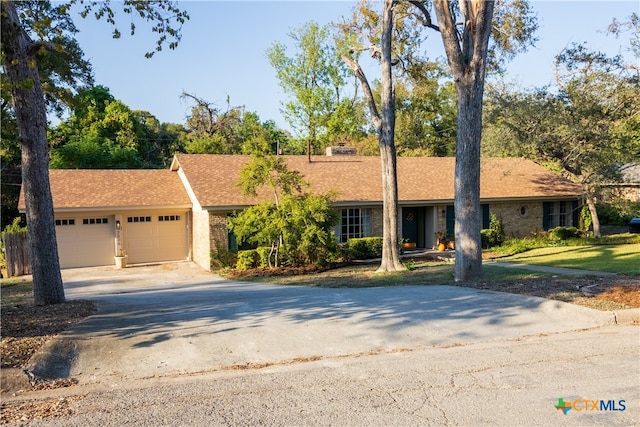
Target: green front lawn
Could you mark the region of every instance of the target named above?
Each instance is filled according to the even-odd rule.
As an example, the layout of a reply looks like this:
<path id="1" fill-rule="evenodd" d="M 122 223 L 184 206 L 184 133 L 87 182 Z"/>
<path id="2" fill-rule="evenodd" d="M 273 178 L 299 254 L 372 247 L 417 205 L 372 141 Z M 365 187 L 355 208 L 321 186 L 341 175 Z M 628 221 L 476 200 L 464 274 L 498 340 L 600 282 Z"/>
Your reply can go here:
<path id="1" fill-rule="evenodd" d="M 548 247 L 535 249 L 512 256 L 501 258 L 501 261 L 515 262 L 527 264 L 559 267 L 627 274 L 640 274 L 640 244 L 623 244 L 619 245 L 603 245 L 569 246 Z"/>

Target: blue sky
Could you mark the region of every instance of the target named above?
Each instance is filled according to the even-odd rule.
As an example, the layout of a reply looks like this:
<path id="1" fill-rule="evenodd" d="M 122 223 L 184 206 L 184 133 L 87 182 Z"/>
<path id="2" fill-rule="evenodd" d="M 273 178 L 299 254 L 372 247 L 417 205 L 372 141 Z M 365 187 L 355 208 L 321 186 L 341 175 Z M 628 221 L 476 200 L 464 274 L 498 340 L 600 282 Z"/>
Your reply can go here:
<path id="1" fill-rule="evenodd" d="M 262 120 L 273 119 L 282 128 L 289 128 L 280 113 L 280 103 L 285 97 L 264 52 L 276 41 L 288 43 L 291 30 L 313 20 L 323 25 L 349 15 L 354 1 L 322 1 L 180 1 L 180 6 L 188 11 L 191 18 L 183 27 L 182 41 L 176 50 L 163 50 L 150 59 L 144 58 L 144 54 L 155 46 L 155 35 L 141 22 L 136 22 L 137 34 L 132 37 L 127 34 L 129 16 L 119 21 L 123 37 L 117 40 L 112 39 L 109 25 L 91 19 L 75 19 L 80 32 L 77 39 L 94 68 L 96 83 L 109 87 L 112 94 L 133 109 L 149 111 L 162 122 L 184 123 L 190 105 L 179 97 L 184 90 L 224 108 L 228 96 L 232 105 L 244 105 L 248 111 L 256 111 Z M 539 20 L 538 43 L 529 52 L 518 57 L 507 66 L 507 79 L 525 87 L 546 85 L 553 81 L 553 56 L 573 42 L 587 42 L 592 49 L 604 51 L 611 55 L 623 52 L 622 41 L 603 33 L 613 18 L 624 20 L 639 9 L 637 0 L 619 1 L 531 1 Z M 435 57 L 442 54 L 441 40 L 438 33 L 431 32 L 425 45 Z"/>

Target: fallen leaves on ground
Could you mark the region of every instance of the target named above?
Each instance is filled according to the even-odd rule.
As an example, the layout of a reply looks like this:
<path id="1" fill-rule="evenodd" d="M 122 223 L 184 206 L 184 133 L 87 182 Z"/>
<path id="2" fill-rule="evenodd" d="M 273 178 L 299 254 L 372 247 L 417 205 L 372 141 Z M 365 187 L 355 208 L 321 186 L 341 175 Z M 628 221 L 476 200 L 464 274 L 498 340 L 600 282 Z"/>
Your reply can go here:
<path id="1" fill-rule="evenodd" d="M 514 281 L 494 282 L 461 283 L 460 286 L 503 292 L 541 297 L 575 304 L 599 310 L 617 310 L 629 308 L 640 308 L 640 276 L 616 276 L 596 277 L 592 276 L 576 278 L 559 277 L 541 278 Z"/>
<path id="2" fill-rule="evenodd" d="M 1 404 L 0 419 L 0 423 L 3 424 L 25 422 L 30 420 L 52 418 L 72 415 L 73 411 L 71 404 L 75 401 L 82 399 L 82 396 L 67 397 L 44 400 L 33 400 L 18 402 L 5 402 Z"/>
<path id="3" fill-rule="evenodd" d="M 23 304 L 3 306 L 0 317 L 0 323 L 2 331 L 2 338 L 0 347 L 1 363 L 1 368 L 19 368 L 24 366 L 35 352 L 45 343 L 54 336 L 65 330 L 72 325 L 95 313 L 97 308 L 95 302 L 82 300 L 72 300 L 64 303 L 44 306 L 35 306 L 31 304 Z"/>

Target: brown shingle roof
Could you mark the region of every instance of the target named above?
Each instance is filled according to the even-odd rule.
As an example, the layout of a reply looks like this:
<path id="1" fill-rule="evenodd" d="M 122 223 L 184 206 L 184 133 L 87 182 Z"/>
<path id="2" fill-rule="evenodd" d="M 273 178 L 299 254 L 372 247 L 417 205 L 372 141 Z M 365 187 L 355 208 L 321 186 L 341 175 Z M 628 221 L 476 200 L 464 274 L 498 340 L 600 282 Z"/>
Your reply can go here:
<path id="1" fill-rule="evenodd" d="M 191 206 L 190 199 L 177 173 L 167 170 L 127 170 L 116 169 L 112 170 L 49 170 L 54 209 L 60 209 L 134 208 Z M 19 208 L 24 210 L 24 200 L 21 192 Z"/>
<path id="2" fill-rule="evenodd" d="M 328 157 L 324 156 L 313 157 L 310 164 L 305 156 L 284 156 L 290 170 L 299 170 L 311 185 L 312 191 L 321 193 L 332 191 L 337 192 L 336 202 L 346 204 L 381 203 L 382 198 L 381 179 L 381 161 L 379 157 L 345 156 Z M 481 197 L 484 201 L 501 199 L 574 197 L 582 193 L 580 187 L 529 160 L 515 158 L 493 158 L 482 160 L 481 184 Z M 244 196 L 237 184 L 241 169 L 251 157 L 232 155 L 191 155 L 181 154 L 176 156 L 172 165 L 173 171 L 181 168 L 199 203 L 204 207 L 239 207 L 253 204 L 261 200 L 271 200 L 271 195 L 264 189 L 257 198 Z M 398 158 L 398 183 L 400 204 L 414 201 L 452 201 L 454 197 L 454 158 L 406 158 Z"/>

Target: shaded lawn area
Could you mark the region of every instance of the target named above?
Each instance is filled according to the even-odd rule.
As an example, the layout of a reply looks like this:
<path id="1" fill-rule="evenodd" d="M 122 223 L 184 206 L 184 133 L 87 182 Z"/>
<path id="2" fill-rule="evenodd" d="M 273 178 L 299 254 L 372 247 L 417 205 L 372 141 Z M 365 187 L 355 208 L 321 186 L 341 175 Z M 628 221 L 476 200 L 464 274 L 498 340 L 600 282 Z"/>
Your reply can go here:
<path id="1" fill-rule="evenodd" d="M 502 258 L 499 260 L 527 264 L 569 268 L 635 275 L 640 274 L 640 244 L 623 244 L 617 245 L 563 246 L 534 249 L 520 254 Z"/>

